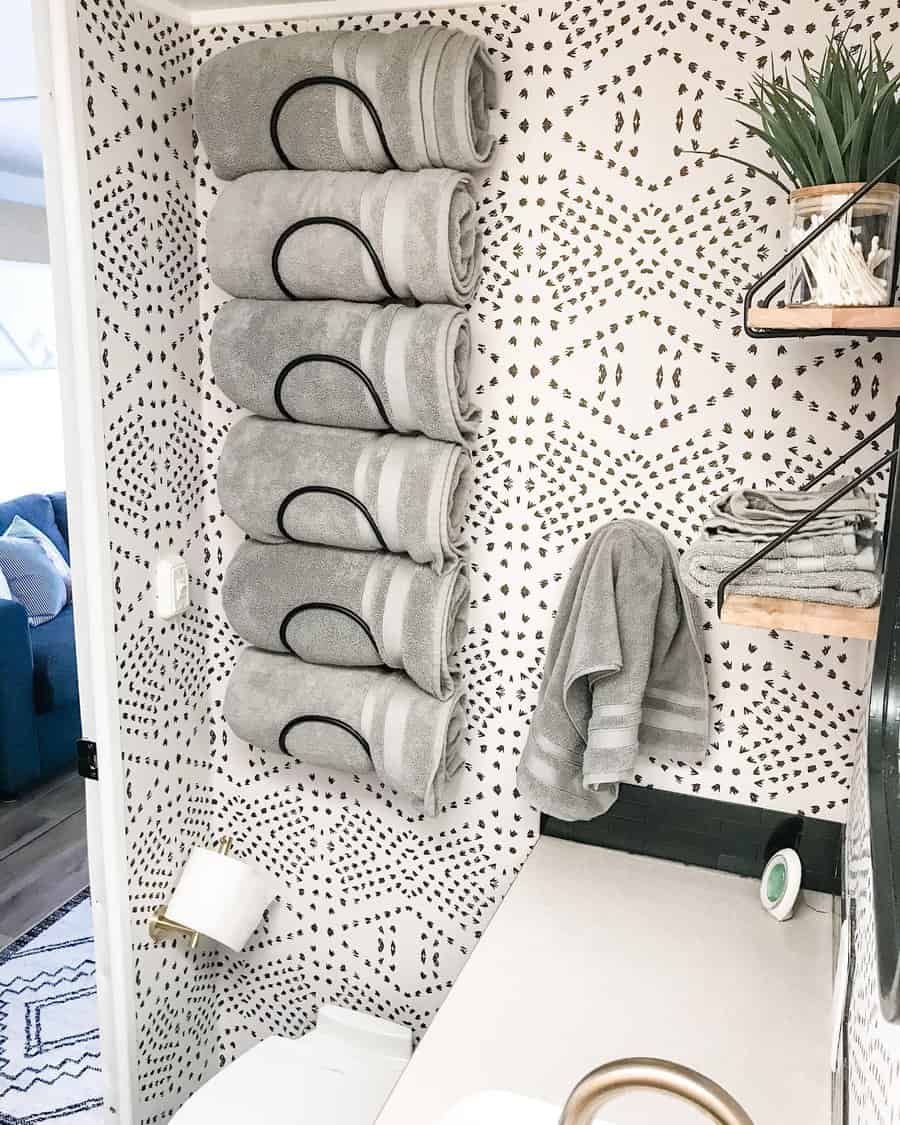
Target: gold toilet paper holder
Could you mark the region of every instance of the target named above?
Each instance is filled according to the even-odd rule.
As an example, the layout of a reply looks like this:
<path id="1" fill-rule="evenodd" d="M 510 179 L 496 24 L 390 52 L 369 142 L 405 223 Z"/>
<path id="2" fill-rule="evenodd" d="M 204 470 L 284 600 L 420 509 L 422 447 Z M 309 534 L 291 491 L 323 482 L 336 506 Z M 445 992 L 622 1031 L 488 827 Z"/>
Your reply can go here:
<path id="1" fill-rule="evenodd" d="M 153 942 L 157 943 L 175 934 L 185 934 L 190 936 L 190 950 L 198 948 L 201 933 L 191 929 L 167 918 L 165 906 L 159 906 L 152 914 L 148 922 L 149 936 Z M 229 855 L 233 847 L 233 837 L 226 837 L 220 840 L 215 850 L 224 855 Z"/>

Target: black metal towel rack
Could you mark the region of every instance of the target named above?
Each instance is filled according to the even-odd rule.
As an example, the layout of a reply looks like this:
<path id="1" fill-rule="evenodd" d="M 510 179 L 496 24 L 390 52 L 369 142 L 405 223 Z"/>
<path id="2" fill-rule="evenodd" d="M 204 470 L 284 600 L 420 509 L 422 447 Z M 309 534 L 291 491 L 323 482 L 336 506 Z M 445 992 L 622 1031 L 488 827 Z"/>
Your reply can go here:
<path id="1" fill-rule="evenodd" d="M 350 221 L 340 217 L 323 215 L 303 218 L 289 225 L 279 236 L 273 248 L 271 259 L 271 267 L 274 279 L 284 295 L 290 300 L 298 300 L 302 299 L 289 288 L 283 278 L 280 267 L 280 256 L 287 241 L 296 233 L 305 228 L 326 225 L 334 226 L 346 230 L 355 236 L 365 249 L 381 284 L 387 296 L 396 301 L 401 299 L 391 285 L 384 266 L 369 238 L 360 228 Z"/>
<path id="2" fill-rule="evenodd" d="M 308 714 L 295 717 L 285 724 L 280 733 L 278 743 L 279 749 L 289 757 L 294 757 L 287 745 L 287 739 L 290 733 L 299 726 L 312 723 L 323 724 L 339 728 L 352 737 L 360 746 L 371 763 L 372 759 L 371 748 L 366 738 L 350 724 L 332 716 L 326 716 L 318 714 Z"/>
<path id="3" fill-rule="evenodd" d="M 717 614 L 721 617 L 727 588 L 738 577 L 754 566 L 816 518 L 828 510 L 837 501 L 887 466 L 891 466 L 888 503 L 886 507 L 883 531 L 883 543 L 887 546 L 891 522 L 892 503 L 895 480 L 895 466 L 900 444 L 900 400 L 898 398 L 893 415 L 841 456 L 800 487 L 800 491 L 808 491 L 874 441 L 889 429 L 893 429 L 891 449 L 872 464 L 832 493 L 811 512 L 799 519 L 781 534 L 767 542 L 754 554 L 726 575 L 718 585 L 716 597 Z"/>
<path id="4" fill-rule="evenodd" d="M 310 363 L 319 362 L 330 363 L 342 368 L 354 375 L 366 388 L 381 418 L 389 429 L 393 428 L 382 399 L 369 376 L 355 363 L 343 357 L 329 353 L 310 353 L 299 356 L 285 364 L 276 379 L 273 392 L 274 402 L 279 411 L 287 421 L 302 421 L 293 417 L 284 405 L 283 396 L 284 383 L 295 370 Z"/>
<path id="5" fill-rule="evenodd" d="M 301 91 L 310 88 L 329 85 L 341 88 L 355 95 L 361 102 L 369 114 L 390 167 L 399 170 L 399 165 L 390 148 L 382 120 L 371 98 L 356 83 L 340 77 L 323 75 L 307 77 L 292 84 L 279 97 L 270 116 L 269 129 L 272 143 L 280 159 L 287 169 L 299 170 L 286 154 L 279 135 L 279 125 L 281 116 L 289 100 Z"/>
<path id="6" fill-rule="evenodd" d="M 307 77 L 292 84 L 278 98 L 270 116 L 269 129 L 271 141 L 280 160 L 289 170 L 299 170 L 287 155 L 280 137 L 279 126 L 282 113 L 292 97 L 306 89 L 322 86 L 333 86 L 347 91 L 358 98 L 369 114 L 390 167 L 396 171 L 400 168 L 388 142 L 384 125 L 377 109 L 368 94 L 352 81 L 340 77 L 323 75 Z M 299 220 L 286 229 L 279 237 L 272 254 L 272 270 L 276 283 L 288 299 L 295 300 L 299 299 L 285 283 L 280 270 L 280 255 L 287 240 L 295 233 L 305 228 L 320 225 L 332 225 L 349 231 L 360 241 L 368 255 L 387 296 L 395 301 L 400 299 L 389 282 L 384 265 L 367 235 L 355 224 L 342 218 L 331 216 L 316 216 Z"/>
<path id="7" fill-rule="evenodd" d="M 365 504 L 348 491 L 334 486 L 318 485 L 308 485 L 294 489 L 284 497 L 279 506 L 276 516 L 276 526 L 283 537 L 293 542 L 305 542 L 293 536 L 286 530 L 284 522 L 287 510 L 293 501 L 303 496 L 320 494 L 334 496 L 344 500 L 356 508 L 366 521 L 383 550 L 389 551 L 387 544 L 374 518 Z"/>
<path id="8" fill-rule="evenodd" d="M 279 631 L 279 639 L 285 649 L 298 655 L 289 643 L 287 633 L 289 626 L 298 616 L 311 611 L 327 611 L 336 613 L 355 623 L 368 640 L 380 662 L 381 658 L 377 642 L 370 627 L 364 618 L 351 609 L 333 602 L 314 601 L 300 604 L 292 609 L 284 616 Z"/>

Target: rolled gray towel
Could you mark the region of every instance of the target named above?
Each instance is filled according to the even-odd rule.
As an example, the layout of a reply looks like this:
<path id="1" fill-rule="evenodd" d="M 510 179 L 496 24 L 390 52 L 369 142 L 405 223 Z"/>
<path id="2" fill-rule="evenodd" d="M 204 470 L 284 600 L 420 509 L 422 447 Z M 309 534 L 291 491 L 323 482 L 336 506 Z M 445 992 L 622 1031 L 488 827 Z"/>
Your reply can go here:
<path id="1" fill-rule="evenodd" d="M 232 296 L 265 299 L 341 299 L 355 302 L 413 298 L 420 302 L 465 305 L 473 296 L 480 272 L 480 244 L 471 179 L 460 172 L 430 169 L 422 172 L 256 172 L 225 185 L 207 224 L 207 255 L 213 281 Z M 370 250 L 356 233 L 341 223 L 357 228 L 369 241 Z M 311 219 L 314 225 L 299 229 L 295 224 Z"/>
<path id="2" fill-rule="evenodd" d="M 465 739 L 465 701 L 461 691 L 442 701 L 432 698 L 400 673 L 377 669 L 347 669 L 308 664 L 292 656 L 245 648 L 229 680 L 224 703 L 224 718 L 238 737 L 262 750 L 283 753 L 307 763 L 358 774 L 375 772 L 379 778 L 405 796 L 428 815 L 436 815 L 444 801 L 445 785 L 462 768 Z"/>
<path id="3" fill-rule="evenodd" d="M 361 667 L 383 664 L 402 670 L 422 689 L 437 698 L 447 698 L 455 692 L 456 653 L 467 632 L 469 582 L 463 563 L 457 563 L 440 576 L 403 556 L 336 549 L 306 544 L 265 544 L 245 540 L 228 566 L 222 593 L 224 616 L 245 641 L 261 649 L 277 652 L 291 651 L 308 663 Z"/>
<path id="4" fill-rule="evenodd" d="M 267 420 L 248 415 L 235 424 L 225 441 L 218 467 L 218 492 L 223 511 L 253 538 L 265 542 L 300 541 L 368 551 L 380 549 L 405 554 L 441 573 L 464 553 L 464 526 L 472 479 L 471 459 L 462 447 L 421 437 L 407 437 Z"/>
<path id="5" fill-rule="evenodd" d="M 324 84 L 289 93 L 301 80 L 332 76 L 355 83 L 367 95 L 380 118 L 391 155 L 402 170 L 414 171 L 430 167 L 478 170 L 490 162 L 495 143 L 489 127 L 489 109 L 496 105 L 497 78 L 485 46 L 476 37 L 451 29 L 423 26 L 390 33 L 331 31 L 255 40 L 229 49 L 202 63 L 196 80 L 194 102 L 198 131 L 217 177 L 230 180 L 248 172 L 292 167 L 307 170 L 385 170 L 392 165 L 363 100 L 351 91 Z M 277 150 L 270 126 L 276 112 L 275 133 L 282 151 Z"/>
<path id="6" fill-rule="evenodd" d="M 423 305 L 417 308 L 339 302 L 282 302 L 235 300 L 224 305 L 214 320 L 211 344 L 211 362 L 217 385 L 232 401 L 264 417 L 353 428 L 423 434 L 439 440 L 464 442 L 475 432 L 480 414 L 469 398 L 470 330 L 464 312 L 451 305 Z"/>

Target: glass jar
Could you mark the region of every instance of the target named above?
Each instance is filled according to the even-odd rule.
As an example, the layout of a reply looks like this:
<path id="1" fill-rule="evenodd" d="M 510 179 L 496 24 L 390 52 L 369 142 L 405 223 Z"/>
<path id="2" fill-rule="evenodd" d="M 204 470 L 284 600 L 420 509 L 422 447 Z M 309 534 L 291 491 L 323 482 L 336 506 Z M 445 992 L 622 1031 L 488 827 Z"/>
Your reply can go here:
<path id="1" fill-rule="evenodd" d="M 896 247 L 900 186 L 880 182 L 790 263 L 784 300 L 789 305 L 840 306 L 881 306 L 893 304 L 894 295 L 891 291 Z M 790 193 L 790 245 L 795 246 L 863 185 L 848 183 L 802 188 Z"/>

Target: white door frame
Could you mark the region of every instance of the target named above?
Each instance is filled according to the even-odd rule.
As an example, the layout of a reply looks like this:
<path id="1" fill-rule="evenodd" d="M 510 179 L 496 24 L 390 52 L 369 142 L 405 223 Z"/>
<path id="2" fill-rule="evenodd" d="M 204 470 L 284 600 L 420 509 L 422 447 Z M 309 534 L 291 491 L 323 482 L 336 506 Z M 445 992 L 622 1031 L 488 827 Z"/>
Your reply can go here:
<path id="1" fill-rule="evenodd" d="M 63 417 L 65 467 L 73 573 L 73 598 L 83 734 L 99 745 L 99 782 L 86 782 L 89 862 L 96 954 L 101 1054 L 107 1122 L 136 1125 L 136 1007 L 125 844 L 125 799 L 115 647 L 115 614 L 107 502 L 104 431 L 101 404 L 102 391 L 86 156 L 88 143 L 78 49 L 75 0 L 31 0 L 40 92 L 42 136 Z"/>

